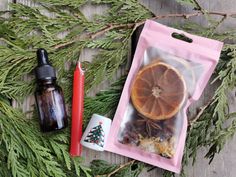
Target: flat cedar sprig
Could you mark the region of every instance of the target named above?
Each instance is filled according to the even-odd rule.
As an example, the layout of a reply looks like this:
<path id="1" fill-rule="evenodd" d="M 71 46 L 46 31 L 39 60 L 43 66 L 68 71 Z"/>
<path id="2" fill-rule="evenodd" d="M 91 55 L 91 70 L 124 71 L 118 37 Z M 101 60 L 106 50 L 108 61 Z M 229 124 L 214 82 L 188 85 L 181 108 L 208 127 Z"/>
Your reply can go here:
<path id="1" fill-rule="evenodd" d="M 67 129 L 57 134 L 43 135 L 38 131 L 38 125 L 34 115 L 32 120 L 25 120 L 26 114 L 20 109 L 11 107 L 11 99 L 20 102 L 28 95 L 32 95 L 35 87 L 33 76 L 33 70 L 37 63 L 35 56 L 36 48 L 45 47 L 49 52 L 51 62 L 58 70 L 58 81 L 63 88 L 69 108 L 71 102 L 73 70 L 83 48 L 97 49 L 98 54 L 94 56 L 93 61 L 83 63 L 86 70 L 86 91 L 88 92 L 106 80 L 112 80 L 118 69 L 126 63 L 129 57 L 128 53 L 131 37 L 135 29 L 144 23 L 146 19 L 156 19 L 178 17 L 187 19 L 193 16 L 205 15 L 208 20 L 211 15 L 221 16 L 220 20 L 205 28 L 192 23 L 188 20 L 185 25 L 178 27 L 190 32 L 224 41 L 228 39 L 235 39 L 236 31 L 226 31 L 219 34 L 215 32 L 217 28 L 225 19 L 234 17 L 236 13 L 220 12 L 207 12 L 197 0 L 175 0 L 183 4 L 193 6 L 193 12 L 186 14 L 175 14 L 155 15 L 145 7 L 135 0 L 91 0 L 92 5 L 106 4 L 109 8 L 103 15 L 95 15 L 93 19 L 88 20 L 79 9 L 88 2 L 84 0 L 32 0 L 40 6 L 31 7 L 21 4 L 11 4 L 11 11 L 0 12 L 1 15 L 8 13 L 8 18 L 0 16 L 0 39 L 1 43 L 0 50 L 0 131 L 0 176 L 26 177 L 31 176 L 83 176 L 87 177 L 94 176 L 123 176 L 134 177 L 139 175 L 146 165 L 141 162 L 133 161 L 118 165 L 113 165 L 101 160 L 94 160 L 89 168 L 84 166 L 81 158 L 71 158 L 68 152 L 70 131 Z M 236 83 L 234 74 L 236 67 L 236 44 L 226 44 L 215 73 L 214 77 L 219 84 L 212 100 L 206 104 L 190 123 L 184 156 L 183 165 L 187 165 L 191 159 L 195 160 L 197 150 L 201 147 L 207 147 L 209 151 L 205 156 L 212 161 L 216 153 L 220 152 L 227 140 L 234 135 L 236 128 L 235 114 L 227 111 L 227 93 Z M 84 126 L 88 123 L 91 116 L 95 112 L 112 118 L 119 101 L 125 79 L 125 76 L 113 84 L 107 89 L 99 92 L 95 97 L 85 97 L 85 103 Z M 165 171 L 163 176 L 173 176 L 173 173 Z M 53 15 L 52 18 L 42 12 L 46 12 Z M 233 122 L 227 126 L 223 126 L 227 122 Z"/>

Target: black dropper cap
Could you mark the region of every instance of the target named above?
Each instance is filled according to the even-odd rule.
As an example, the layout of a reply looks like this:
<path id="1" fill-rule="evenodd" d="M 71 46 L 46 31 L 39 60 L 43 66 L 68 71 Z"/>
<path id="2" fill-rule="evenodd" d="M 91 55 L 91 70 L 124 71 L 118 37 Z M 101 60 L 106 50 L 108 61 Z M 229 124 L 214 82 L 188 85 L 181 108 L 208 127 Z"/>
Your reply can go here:
<path id="1" fill-rule="evenodd" d="M 54 69 L 50 64 L 48 60 L 48 55 L 46 50 L 42 48 L 41 48 L 37 50 L 37 55 L 38 65 L 35 69 L 36 78 L 37 80 L 41 80 L 56 79 L 56 74 Z"/>

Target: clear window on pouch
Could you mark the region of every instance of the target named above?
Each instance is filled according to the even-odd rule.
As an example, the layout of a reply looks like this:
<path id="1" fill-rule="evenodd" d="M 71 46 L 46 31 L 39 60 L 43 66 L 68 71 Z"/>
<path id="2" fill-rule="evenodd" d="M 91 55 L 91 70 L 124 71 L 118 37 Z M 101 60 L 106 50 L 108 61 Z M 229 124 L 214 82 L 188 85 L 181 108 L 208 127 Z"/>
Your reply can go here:
<path id="1" fill-rule="evenodd" d="M 153 47 L 149 47 L 145 52 L 143 58 L 143 62 L 139 70 L 133 80 L 132 84 L 130 85 L 131 95 L 130 100 L 125 112 L 118 134 L 118 141 L 123 144 L 134 146 L 148 152 L 157 154 L 167 158 L 172 158 L 175 154 L 178 141 L 184 118 L 184 108 L 187 99 L 193 96 L 194 91 L 201 76 L 204 72 L 204 68 L 202 64 L 178 57 Z"/>

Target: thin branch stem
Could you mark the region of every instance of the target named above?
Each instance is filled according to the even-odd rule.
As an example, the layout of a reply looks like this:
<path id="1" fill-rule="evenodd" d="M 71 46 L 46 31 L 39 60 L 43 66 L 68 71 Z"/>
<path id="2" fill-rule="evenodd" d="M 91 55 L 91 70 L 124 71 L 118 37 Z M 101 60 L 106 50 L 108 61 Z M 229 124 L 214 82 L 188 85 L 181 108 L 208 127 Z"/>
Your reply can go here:
<path id="1" fill-rule="evenodd" d="M 23 51 L 25 50 L 21 48 L 8 40 L 4 38 L 0 38 L 0 41 L 4 42 L 9 45 L 16 48 L 17 49 L 21 51 Z"/>
<path id="2" fill-rule="evenodd" d="M 98 175 L 95 177 L 104 177 L 102 176 L 106 177 L 110 177 L 123 168 L 129 165 L 131 165 L 137 160 L 134 160 L 130 161 L 126 163 L 122 164 L 117 168 L 113 171 L 108 174 L 102 175 Z"/>
<path id="3" fill-rule="evenodd" d="M 200 107 L 199 111 L 195 117 L 189 121 L 189 123 L 190 129 L 194 123 L 202 116 L 205 111 L 211 104 L 213 100 L 212 98 L 211 100 L 209 100 L 206 104 L 201 107 Z"/>
<path id="4" fill-rule="evenodd" d="M 227 18 L 227 16 L 223 16 L 221 19 L 221 20 L 218 21 L 212 28 L 209 32 L 211 32 L 213 35 L 215 30 L 216 32 L 216 30 Z"/>
<path id="5" fill-rule="evenodd" d="M 65 47 L 74 43 L 81 40 L 92 39 L 93 39 L 102 35 L 109 31 L 116 29 L 120 29 L 125 28 L 127 29 L 132 28 L 136 28 L 144 24 L 146 20 L 144 20 L 137 22 L 133 23 L 121 24 L 112 24 L 114 23 L 109 24 L 105 27 L 98 31 L 94 33 L 89 33 L 81 35 L 70 41 L 60 44 L 54 46 L 55 49 L 57 49 Z M 235 16 L 236 15 L 236 11 L 235 13 L 214 12 L 205 12 L 197 11 L 199 12 L 184 14 L 172 14 L 162 15 L 158 15 L 154 17 L 150 18 L 150 20 L 162 19 L 166 18 L 181 17 L 187 19 L 191 17 L 203 15 L 206 13 L 209 15 L 215 15 L 222 16 L 226 18 L 227 17 Z"/>
<path id="6" fill-rule="evenodd" d="M 107 177 L 110 177 L 121 169 L 129 165 L 132 165 L 135 161 L 136 160 L 131 160 L 133 161 L 130 161 L 124 164 L 120 165 L 120 167 L 115 170 L 107 175 Z"/>
<path id="7" fill-rule="evenodd" d="M 93 34 L 91 34 L 88 36 L 92 39 L 96 38 L 96 37 L 100 36 L 105 33 L 113 29 L 122 28 L 128 28 L 128 29 L 133 27 L 135 23 L 131 23 L 129 24 L 108 24 L 107 27 L 105 27 L 97 32 Z"/>
<path id="8" fill-rule="evenodd" d="M 197 0 L 193 0 L 193 1 L 196 5 L 198 9 L 196 9 L 200 11 L 204 14 L 207 12 L 205 10 L 200 4 Z"/>

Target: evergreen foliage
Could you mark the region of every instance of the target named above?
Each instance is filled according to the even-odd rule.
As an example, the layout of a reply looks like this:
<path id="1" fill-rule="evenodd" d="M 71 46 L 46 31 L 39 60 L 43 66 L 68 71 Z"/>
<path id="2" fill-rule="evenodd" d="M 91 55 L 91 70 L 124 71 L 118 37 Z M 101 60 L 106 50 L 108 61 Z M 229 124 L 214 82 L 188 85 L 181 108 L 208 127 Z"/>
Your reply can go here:
<path id="1" fill-rule="evenodd" d="M 67 103 L 70 107 L 71 101 L 73 70 L 81 52 L 84 48 L 97 49 L 98 53 L 91 62 L 83 62 L 86 72 L 86 93 L 106 80 L 113 80 L 114 76 L 119 68 L 124 66 L 127 62 L 131 36 L 136 28 L 148 18 L 158 18 L 136 0 L 91 0 L 92 5 L 106 5 L 109 9 L 102 15 L 95 15 L 92 20 L 88 20 L 81 11 L 81 7 L 89 2 L 82 0 L 33 0 L 40 6 L 30 7 L 20 4 L 11 4 L 11 10 L 0 14 L 7 14 L 8 18 L 0 17 L 0 67 L 0 170 L 0 176 L 26 177 L 31 176 L 40 176 L 44 177 L 51 176 L 94 176 L 98 175 L 109 176 L 137 176 L 145 166 L 142 162 L 132 161 L 122 165 L 113 165 L 101 160 L 94 160 L 89 168 L 83 165 L 83 158 L 71 158 L 68 153 L 70 132 L 69 128 L 56 134 L 40 134 L 36 117 L 26 121 L 26 114 L 20 109 L 11 107 L 12 99 L 21 104 L 25 96 L 32 95 L 35 88 L 35 82 L 32 76 L 36 63 L 35 52 L 37 48 L 43 47 L 49 51 L 50 60 L 58 70 L 59 85 L 62 85 Z M 190 124 L 185 150 L 184 165 L 188 164 L 191 158 L 195 161 L 197 150 L 202 147 L 208 148 L 207 158 L 212 161 L 216 153 L 219 153 L 228 139 L 233 136 L 236 130 L 236 123 L 235 114 L 228 111 L 227 93 L 234 88 L 236 81 L 235 75 L 236 67 L 236 46 L 232 41 L 236 35 L 236 31 L 226 31 L 220 34 L 216 33 L 216 29 L 224 20 L 226 16 L 222 15 L 222 20 L 215 22 L 211 21 L 211 26 L 204 28 L 191 23 L 191 21 L 186 21 L 186 25 L 179 27 L 190 32 L 224 41 L 230 39 L 232 43 L 226 44 L 214 76 L 214 82 L 220 85 L 215 92 L 213 98 L 200 114 Z M 101 91 L 94 97 L 85 97 L 84 125 L 86 126 L 92 114 L 96 113 L 112 117 L 117 106 L 125 79 L 125 76 L 113 84 L 107 90 Z M 208 12 L 201 7 L 196 0 L 176 0 L 183 4 L 192 5 L 196 12 L 203 13 L 208 17 Z M 165 172 L 164 176 L 172 176 L 171 172 Z"/>

